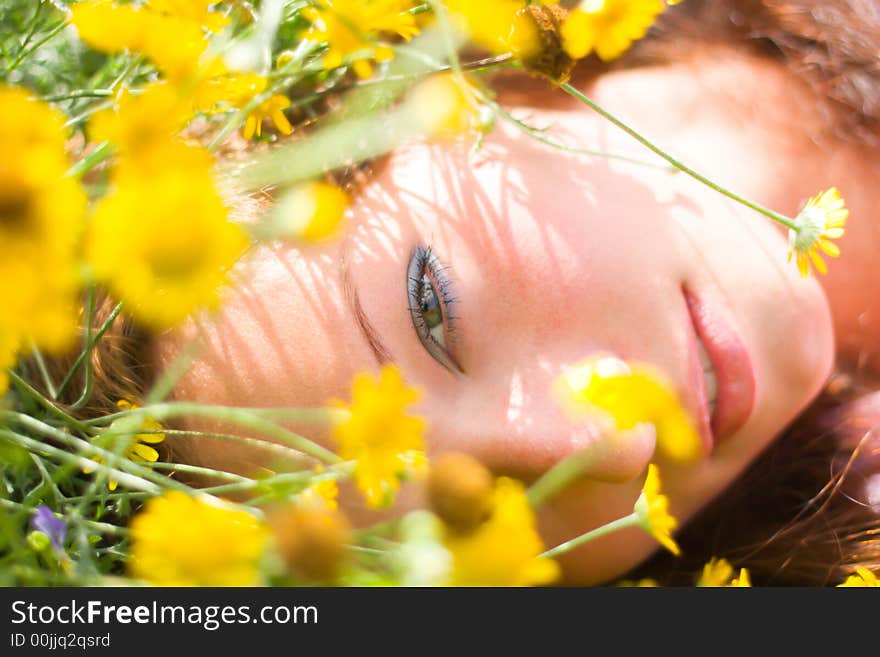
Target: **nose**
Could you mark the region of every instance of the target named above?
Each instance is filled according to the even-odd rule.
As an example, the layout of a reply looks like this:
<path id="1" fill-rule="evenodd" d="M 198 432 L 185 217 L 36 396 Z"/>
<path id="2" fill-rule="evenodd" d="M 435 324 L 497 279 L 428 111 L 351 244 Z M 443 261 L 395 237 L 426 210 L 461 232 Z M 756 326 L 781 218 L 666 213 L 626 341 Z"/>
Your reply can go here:
<path id="1" fill-rule="evenodd" d="M 561 461 L 576 454 L 584 478 L 606 482 L 624 482 L 642 475 L 655 452 L 655 434 L 653 425 L 642 424 L 625 431 L 616 430 L 611 419 L 599 413 L 570 417 L 553 393 L 553 383 L 563 369 L 545 362 L 526 369 L 512 369 L 505 373 L 464 382 L 459 396 L 435 403 L 429 411 L 430 444 L 435 451 L 466 451 L 497 472 L 532 481 Z"/>

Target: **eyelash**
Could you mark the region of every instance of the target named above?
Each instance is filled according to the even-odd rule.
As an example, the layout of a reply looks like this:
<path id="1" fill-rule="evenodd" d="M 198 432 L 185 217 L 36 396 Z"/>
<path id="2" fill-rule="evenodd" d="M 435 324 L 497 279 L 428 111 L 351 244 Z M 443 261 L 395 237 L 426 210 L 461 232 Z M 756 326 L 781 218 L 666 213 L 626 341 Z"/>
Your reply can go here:
<path id="1" fill-rule="evenodd" d="M 455 317 L 449 309 L 457 302 L 451 291 L 451 283 L 448 273 L 449 267 L 440 263 L 429 246 L 417 246 L 410 259 L 407 284 L 409 300 L 409 309 L 419 336 L 423 342 L 430 341 L 445 357 L 456 370 L 461 371 L 450 352 L 450 347 L 455 341 Z M 440 303 L 440 310 L 442 321 L 443 334 L 448 343 L 444 346 L 438 342 L 427 325 L 422 309 L 418 302 L 422 298 L 425 290 L 423 279 L 426 275 Z M 440 363 L 448 367 L 446 363 Z"/>

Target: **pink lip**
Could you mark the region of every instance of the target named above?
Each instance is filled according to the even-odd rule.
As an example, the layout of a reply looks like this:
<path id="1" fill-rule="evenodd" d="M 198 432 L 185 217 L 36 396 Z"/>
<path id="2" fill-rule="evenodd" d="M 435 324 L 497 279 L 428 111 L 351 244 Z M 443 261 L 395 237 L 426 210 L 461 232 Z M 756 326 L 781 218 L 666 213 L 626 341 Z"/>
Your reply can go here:
<path id="1" fill-rule="evenodd" d="M 692 370 L 695 369 L 695 387 L 701 412 L 701 431 L 708 440 L 708 447 L 731 436 L 747 421 L 753 408 L 755 395 L 755 379 L 752 363 L 745 345 L 719 307 L 707 304 L 693 293 L 685 288 L 684 293 L 695 331 L 691 357 Z M 696 335 L 702 341 L 711 360 L 717 377 L 717 395 L 715 411 L 710 415 L 705 384 L 696 341 Z"/>

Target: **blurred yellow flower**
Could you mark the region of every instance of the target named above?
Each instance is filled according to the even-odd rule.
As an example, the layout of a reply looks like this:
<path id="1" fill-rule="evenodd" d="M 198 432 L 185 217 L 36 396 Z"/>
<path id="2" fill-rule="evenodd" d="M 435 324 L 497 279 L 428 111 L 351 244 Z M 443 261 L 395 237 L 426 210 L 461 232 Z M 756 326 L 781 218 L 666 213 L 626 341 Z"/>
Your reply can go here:
<path id="1" fill-rule="evenodd" d="M 468 37 L 471 42 L 484 48 L 493 54 L 507 53 L 510 49 L 507 39 L 512 29 L 517 12 L 525 6 L 524 0 L 485 0 L 478 2 L 471 0 L 447 0 L 446 4 L 453 24 Z"/>
<path id="2" fill-rule="evenodd" d="M 165 441 L 165 434 L 161 431 L 165 428 L 158 422 L 147 416 L 139 428 L 146 433 L 139 433 L 131 437 L 131 441 L 124 452 L 124 457 L 136 463 L 153 463 L 158 460 L 159 452 L 152 446 Z M 116 406 L 121 411 L 131 411 L 140 408 L 127 400 L 123 399 L 117 401 Z M 108 490 L 115 491 L 119 483 L 111 479 L 108 482 Z M 103 464 L 103 458 L 91 456 L 91 460 Z M 88 474 L 94 472 L 94 468 L 84 468 L 83 473 Z"/>
<path id="3" fill-rule="evenodd" d="M 839 587 L 880 587 L 880 581 L 874 572 L 864 567 L 858 567 L 855 574 L 851 575 L 842 583 L 837 586 Z"/>
<path id="4" fill-rule="evenodd" d="M 196 108 L 202 111 L 215 113 L 235 108 L 242 109 L 257 96 L 265 91 L 269 81 L 263 76 L 253 73 L 233 73 L 227 72 L 202 80 L 197 86 L 195 92 Z M 260 136 L 262 132 L 262 123 L 267 118 L 271 120 L 278 132 L 285 135 L 292 134 L 293 128 L 282 111 L 292 104 L 286 96 L 279 94 L 274 94 L 251 111 L 242 129 L 243 138 L 249 140 L 255 135 Z"/>
<path id="5" fill-rule="evenodd" d="M 0 325 L 0 395 L 4 394 L 8 388 L 9 382 L 8 369 L 15 365 L 16 357 L 16 353 L 18 349 L 18 342 Z"/>
<path id="6" fill-rule="evenodd" d="M 300 493 L 297 500 L 304 505 L 316 506 L 323 506 L 331 510 L 337 510 L 339 491 L 337 481 L 332 478 L 325 478 L 311 484 Z M 323 466 L 318 466 L 314 471 L 319 474 L 324 471 Z"/>
<path id="7" fill-rule="evenodd" d="M 597 413 L 611 419 L 617 429 L 626 431 L 644 422 L 654 424 L 658 448 L 669 458 L 678 461 L 691 461 L 703 454 L 703 443 L 692 420 L 681 404 L 671 384 L 659 370 L 645 363 L 627 363 L 614 357 L 601 355 L 589 358 L 567 369 L 555 383 L 554 392 L 565 409 L 575 418 Z"/>
<path id="8" fill-rule="evenodd" d="M 840 256 L 840 248 L 829 240 L 842 238 L 849 212 L 837 188 L 833 187 L 810 199 L 793 222 L 798 226 L 798 230 L 789 229 L 789 245 L 788 262 L 795 255 L 797 265 L 802 277 L 807 278 L 811 269 L 811 262 L 821 274 L 828 272 L 825 263 L 819 254 L 819 250 L 832 257 Z"/>
<path id="9" fill-rule="evenodd" d="M 65 150 L 66 133 L 63 115 L 35 98 L 25 89 L 0 85 L 0 141 L 3 145 L 3 156 L 0 160 L 0 243 L 4 247 L 0 263 L 0 330 L 6 335 L 4 342 L 27 348 L 32 340 L 38 347 L 57 352 L 67 349 L 76 333 L 76 308 L 80 279 L 77 251 L 84 222 L 86 196 L 77 180 L 65 175 L 69 165 Z"/>
<path id="10" fill-rule="evenodd" d="M 643 37 L 665 7 L 663 0 L 584 0 L 572 10 L 562 26 L 561 33 L 564 48 L 571 57 L 577 59 L 585 57 L 593 51 L 604 61 L 609 61 L 620 57 L 634 41 Z"/>
<path id="11" fill-rule="evenodd" d="M 409 107 L 426 134 L 434 137 L 449 139 L 465 134 L 475 129 L 479 118 L 480 103 L 477 98 L 475 89 L 466 77 L 450 73 L 429 76 L 415 85 L 408 95 Z"/>
<path id="12" fill-rule="evenodd" d="M 227 281 L 228 271 L 247 247 L 247 238 L 242 228 L 228 220 L 226 208 L 215 187 L 211 172 L 212 158 L 203 150 L 171 142 L 155 154 L 157 161 L 165 163 L 166 167 L 145 169 L 122 160 L 114 170 L 110 192 L 100 200 L 93 214 L 86 240 L 86 254 L 97 278 L 107 284 L 113 294 L 124 303 L 133 317 L 144 326 L 158 330 L 177 325 L 198 308 L 214 308 L 219 300 L 219 290 Z"/>
<path id="13" fill-rule="evenodd" d="M 158 149 L 162 157 L 166 145 L 179 134 L 192 113 L 190 108 L 176 88 L 166 83 L 152 83 L 136 95 L 126 92 L 120 95 L 114 108 L 108 108 L 96 113 L 89 122 L 88 131 L 90 139 L 96 142 L 109 141 L 114 145 L 119 155 L 130 161 L 135 158 L 142 162 L 150 161 L 154 151 Z M 168 163 L 161 159 L 156 164 L 163 169 Z"/>
<path id="14" fill-rule="evenodd" d="M 634 511 L 638 516 L 641 527 L 650 534 L 664 547 L 676 556 L 680 555 L 680 548 L 672 537 L 672 533 L 676 528 L 678 524 L 677 520 L 668 513 L 668 498 L 659 491 L 661 485 L 658 467 L 650 463 L 642 492 L 634 507 Z"/>
<path id="15" fill-rule="evenodd" d="M 751 587 L 750 574 L 746 568 L 741 568 L 738 577 L 734 578 L 731 582 L 729 586 L 732 587 Z"/>
<path id="16" fill-rule="evenodd" d="M 399 369 L 393 365 L 384 365 L 377 381 L 368 372 L 354 376 L 349 418 L 335 425 L 333 431 L 339 446 L 339 454 L 344 460 L 355 460 L 354 479 L 359 490 L 365 495 L 368 505 L 377 508 L 390 505 L 403 477 L 407 474 L 407 461 L 412 452 L 423 452 L 425 420 L 406 413 L 406 408 L 418 400 L 419 393 L 404 383 Z"/>
<path id="17" fill-rule="evenodd" d="M 361 79 L 372 76 L 371 60 L 379 62 L 386 61 L 393 58 L 393 51 L 388 47 L 375 42 L 380 33 L 396 34 L 408 41 L 419 32 L 415 17 L 408 11 L 414 4 L 407 0 L 320 0 L 319 5 L 303 9 L 303 15 L 313 23 L 308 33 L 308 38 L 329 45 L 323 60 L 324 68 L 329 69 L 341 67 L 347 57 L 359 55 L 352 63 L 353 70 Z"/>
<path id="18" fill-rule="evenodd" d="M 701 574 L 696 584 L 697 587 L 751 587 L 750 574 L 746 568 L 741 568 L 738 576 L 734 576 L 734 570 L 731 564 L 724 558 L 712 557 L 704 566 Z"/>
<path id="19" fill-rule="evenodd" d="M 501 476 L 495 482 L 491 516 L 473 531 L 462 533 L 447 529 L 443 541 L 453 558 L 452 574 L 450 584 L 454 586 L 527 586 L 548 584 L 559 576 L 560 570 L 557 562 L 549 558 L 539 556 L 545 549 L 536 528 L 536 519 L 527 499 L 524 487 L 519 481 Z"/>
<path id="20" fill-rule="evenodd" d="M 655 580 L 650 578 L 645 578 L 637 580 L 622 580 L 616 584 L 619 587 L 650 587 L 648 588 L 660 587 L 660 583 Z"/>
<path id="21" fill-rule="evenodd" d="M 351 202 L 349 194 L 337 186 L 323 181 L 312 181 L 297 186 L 285 193 L 277 206 L 272 219 L 274 232 L 284 236 L 309 242 L 318 242 L 332 237 L 338 233 L 344 221 L 345 213 Z"/>
<path id="22" fill-rule="evenodd" d="M 97 50 L 110 53 L 128 51 L 144 53 L 168 79 L 179 82 L 197 76 L 209 74 L 215 66 L 219 66 L 219 60 L 202 61 L 211 34 L 219 30 L 228 21 L 222 14 L 209 9 L 214 3 L 203 0 L 155 0 L 138 7 L 107 0 L 86 0 L 71 7 L 71 20 L 83 41 Z"/>
<path id="23" fill-rule="evenodd" d="M 142 512 L 135 516 L 131 524 L 131 545 L 129 559 L 129 571 L 131 576 L 157 586 L 257 586 L 261 580 L 259 566 L 269 535 L 266 525 L 249 513 L 236 507 L 217 506 L 179 491 L 171 491 L 147 501 Z"/>

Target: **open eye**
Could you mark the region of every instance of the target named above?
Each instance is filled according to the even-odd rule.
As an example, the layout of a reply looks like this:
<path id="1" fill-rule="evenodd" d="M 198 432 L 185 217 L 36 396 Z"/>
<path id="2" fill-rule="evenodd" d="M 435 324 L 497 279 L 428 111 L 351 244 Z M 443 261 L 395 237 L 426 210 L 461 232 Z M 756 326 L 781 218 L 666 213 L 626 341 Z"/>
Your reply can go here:
<path id="1" fill-rule="evenodd" d="M 461 369 L 450 352 L 452 325 L 453 318 L 449 313 L 449 307 L 454 301 L 449 294 L 449 283 L 444 274 L 445 269 L 429 248 L 417 246 L 411 255 L 407 271 L 407 288 L 410 312 L 416 332 L 422 344 L 432 357 L 452 372 L 461 373 Z"/>

